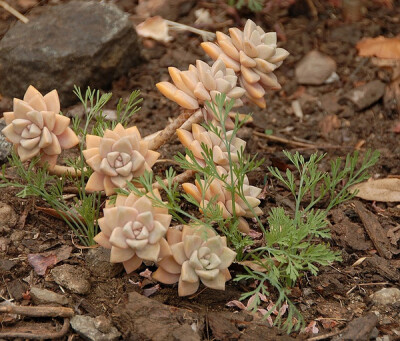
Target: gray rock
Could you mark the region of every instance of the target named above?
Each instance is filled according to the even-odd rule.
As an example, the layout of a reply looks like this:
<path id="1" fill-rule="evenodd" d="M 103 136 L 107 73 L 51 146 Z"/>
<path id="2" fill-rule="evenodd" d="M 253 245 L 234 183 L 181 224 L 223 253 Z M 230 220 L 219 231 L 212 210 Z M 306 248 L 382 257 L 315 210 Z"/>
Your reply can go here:
<path id="1" fill-rule="evenodd" d="M 400 302 L 400 290 L 396 288 L 384 288 L 380 290 L 371 295 L 372 302 L 376 305 L 390 305 L 395 303 Z"/>
<path id="2" fill-rule="evenodd" d="M 70 264 L 64 264 L 57 267 L 52 270 L 51 273 L 56 283 L 66 288 L 75 293 L 80 294 L 87 294 L 91 288 L 89 280 L 90 276 L 90 272 L 82 267 L 69 265 Z"/>
<path id="3" fill-rule="evenodd" d="M 70 322 L 73 329 L 84 338 L 91 341 L 110 341 L 117 340 L 121 335 L 119 331 L 115 327 L 111 326 L 109 333 L 103 333 L 98 330 L 95 325 L 96 319 L 88 316 L 79 315 L 75 315 Z"/>
<path id="4" fill-rule="evenodd" d="M 29 84 L 33 85 L 40 91 L 45 93 L 57 88 L 63 106 L 67 106 L 78 101 L 72 92 L 74 84 L 84 88 L 89 85 L 96 88 L 103 88 L 109 86 L 112 80 L 126 73 L 130 67 L 136 64 L 140 59 L 136 33 L 128 15 L 112 4 L 95 1 L 78 1 L 49 7 L 40 15 L 31 19 L 27 24 L 19 22 L 6 33 L 0 43 L 0 92 L 11 97 L 22 97 Z"/>
<path id="5" fill-rule="evenodd" d="M 299 84 L 314 85 L 320 85 L 324 83 L 336 70 L 336 62 L 332 58 L 314 50 L 309 52 L 299 63 L 296 67 L 295 72 L 296 79 Z"/>
<path id="6" fill-rule="evenodd" d="M 90 249 L 86 257 L 86 263 L 93 274 L 100 277 L 106 277 L 110 278 L 114 277 L 123 271 L 123 267 L 122 263 L 110 263 L 110 250 L 101 247 L 93 249 Z"/>
<path id="7" fill-rule="evenodd" d="M 14 227 L 18 221 L 18 217 L 15 211 L 10 205 L 0 202 L 0 227 L 6 226 L 7 227 Z M 24 232 L 22 231 L 18 231 L 19 233 Z"/>
<path id="8" fill-rule="evenodd" d="M 10 155 L 11 151 L 12 144 L 6 140 L 5 136 L 3 135 L 1 131 L 6 126 L 4 122 L 0 122 L 0 165 L 6 162 L 9 155 Z"/>
<path id="9" fill-rule="evenodd" d="M 68 304 L 68 299 L 62 295 L 53 292 L 49 290 L 36 287 L 31 287 L 30 292 L 30 296 L 31 296 L 34 303 L 38 305 L 43 304 L 57 304 L 64 305 Z"/>
<path id="10" fill-rule="evenodd" d="M 344 101 L 348 100 L 354 104 L 356 110 L 360 111 L 370 106 L 376 102 L 384 95 L 385 89 L 385 84 L 378 80 L 375 80 L 368 83 L 358 87 L 352 90 L 343 97 Z"/>

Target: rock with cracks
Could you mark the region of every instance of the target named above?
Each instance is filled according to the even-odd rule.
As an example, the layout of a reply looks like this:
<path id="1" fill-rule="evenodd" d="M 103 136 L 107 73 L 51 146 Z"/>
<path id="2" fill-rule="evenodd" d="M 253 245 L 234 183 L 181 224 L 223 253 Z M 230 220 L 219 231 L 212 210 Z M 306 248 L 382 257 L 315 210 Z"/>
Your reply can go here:
<path id="1" fill-rule="evenodd" d="M 68 299 L 62 295 L 53 292 L 49 290 L 36 287 L 32 287 L 30 290 L 30 297 L 31 295 L 33 301 L 36 305 L 49 304 L 57 304 L 64 305 L 68 304 Z"/>
<path id="2" fill-rule="evenodd" d="M 87 294 L 90 290 L 91 286 L 89 280 L 90 276 L 90 272 L 84 268 L 67 264 L 65 264 L 52 269 L 51 273 L 56 283 L 66 288 L 74 293 L 79 294 Z"/>
<path id="3" fill-rule="evenodd" d="M 88 316 L 76 315 L 71 320 L 71 324 L 72 328 L 86 340 L 95 341 L 111 341 L 118 340 L 121 334 L 115 327 L 111 326 L 108 332 L 104 333 L 99 330 L 96 326 L 96 319 Z"/>
<path id="4" fill-rule="evenodd" d="M 84 89 L 89 85 L 95 88 L 104 88 L 110 85 L 111 81 L 125 73 L 139 61 L 137 36 L 128 15 L 112 4 L 92 1 L 81 1 L 62 4 L 48 8 L 40 16 L 33 18 L 26 24 L 19 22 L 8 31 L 0 42 L 0 91 L 3 95 L 21 98 L 29 85 L 33 84 L 39 91 L 46 93 L 56 88 L 59 93 L 62 105 L 67 106 L 77 101 L 76 97 L 72 92 L 74 84 Z"/>

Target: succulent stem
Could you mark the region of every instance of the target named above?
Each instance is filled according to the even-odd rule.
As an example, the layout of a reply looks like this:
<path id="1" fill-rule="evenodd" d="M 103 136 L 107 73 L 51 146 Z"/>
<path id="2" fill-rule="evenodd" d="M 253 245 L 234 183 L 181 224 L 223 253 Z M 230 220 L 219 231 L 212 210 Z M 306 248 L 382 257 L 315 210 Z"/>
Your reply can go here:
<path id="1" fill-rule="evenodd" d="M 81 175 L 81 171 L 76 169 L 73 167 L 59 165 L 55 165 L 53 168 L 49 169 L 49 173 L 53 175 L 61 176 L 64 175 L 70 175 L 74 177 L 80 177 Z"/>
<path id="2" fill-rule="evenodd" d="M 154 139 L 150 140 L 148 148 L 152 150 L 157 150 L 163 145 L 168 142 L 175 133 L 177 129 L 181 127 L 191 116 L 198 112 L 201 114 L 201 111 L 189 110 L 184 110 L 178 117 L 164 128 Z"/>

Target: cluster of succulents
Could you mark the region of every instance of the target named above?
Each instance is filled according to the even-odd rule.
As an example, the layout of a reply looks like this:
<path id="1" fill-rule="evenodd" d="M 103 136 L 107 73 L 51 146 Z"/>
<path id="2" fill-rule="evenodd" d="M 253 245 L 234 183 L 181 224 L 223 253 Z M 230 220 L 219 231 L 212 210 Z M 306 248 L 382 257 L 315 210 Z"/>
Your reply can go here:
<path id="1" fill-rule="evenodd" d="M 231 192 L 226 189 L 224 182 L 218 179 L 212 179 L 210 183 L 207 183 L 203 180 L 195 181 L 195 185 L 191 183 L 184 183 L 182 186 L 185 192 L 193 197 L 200 205 L 200 207 L 206 207 L 210 201 L 214 201 L 220 207 L 224 219 L 228 218 L 235 214 L 239 221 L 238 229 L 242 232 L 247 233 L 251 230 L 248 223 L 243 217 L 251 218 L 260 215 L 264 212 L 259 208 L 260 200 L 256 198 L 261 192 L 260 188 L 250 185 L 247 176 L 244 177 L 243 191 L 246 202 L 236 193 L 233 199 Z M 221 166 L 217 166 L 217 170 L 220 175 L 225 175 L 228 182 L 231 177 L 228 171 Z M 233 179 L 234 185 L 237 181 L 234 175 Z"/>
<path id="2" fill-rule="evenodd" d="M 289 54 L 285 49 L 277 47 L 277 36 L 275 32 L 266 32 L 259 26 L 249 19 L 247 21 L 243 31 L 236 28 L 229 29 L 230 36 L 221 32 L 217 32 L 217 43 L 206 42 L 202 43 L 203 50 L 214 60 L 222 60 L 228 68 L 233 69 L 239 76 L 240 84 L 246 91 L 246 96 L 253 102 L 262 108 L 266 108 L 266 103 L 264 97 L 266 89 L 280 89 L 281 87 L 273 71 L 281 65 L 283 61 Z"/>
<path id="3" fill-rule="evenodd" d="M 228 268 L 236 258 L 236 253 L 228 247 L 226 239 L 204 225 L 185 225 L 181 229 L 170 226 L 172 217 L 167 210 L 154 202 L 163 202 L 157 189 L 150 193 L 140 193 L 118 194 L 113 205 L 108 200 L 98 223 L 101 230 L 93 239 L 101 246 L 111 250 L 110 262 L 122 263 L 127 273 L 137 270 L 143 261 L 152 262 L 158 266 L 152 277 L 165 284 L 178 283 L 178 293 L 182 296 L 194 294 L 198 289 L 200 282 L 209 288 L 224 290 L 226 281 L 231 278 Z M 205 120 L 217 127 L 222 123 L 205 102 L 214 102 L 218 94 L 226 94 L 226 101 L 233 101 L 233 107 L 241 107 L 244 94 L 260 107 L 265 107 L 264 93 L 266 88 L 280 88 L 273 72 L 287 56 L 287 51 L 276 47 L 276 33 L 266 33 L 249 19 L 243 32 L 237 29 L 230 29 L 230 37 L 218 31 L 216 43 L 203 43 L 202 47 L 216 61 L 211 65 L 199 60 L 184 72 L 170 66 L 169 71 L 173 83 L 163 82 L 156 84 L 161 93 L 185 109 L 202 111 Z M 80 141 L 69 125 L 71 120 L 60 113 L 60 103 L 56 89 L 44 96 L 31 85 L 22 100 L 14 99 L 14 111 L 3 113 L 7 126 L 1 131 L 14 145 L 17 153 L 23 162 L 39 156 L 39 166 L 48 163 L 50 170 L 56 166 L 57 159 L 62 150 L 75 147 Z M 142 138 L 136 126 L 127 128 L 118 123 L 114 129 L 106 129 L 103 136 L 86 135 L 86 148 L 82 152 L 87 164 L 93 171 L 86 184 L 85 191 L 90 192 L 104 191 L 107 197 L 126 187 L 129 182 L 151 170 L 161 154 L 149 149 L 149 140 Z M 250 185 L 246 176 L 241 191 L 245 196 L 232 195 L 222 180 L 215 178 L 206 186 L 203 180 L 183 184 L 184 191 L 192 196 L 203 208 L 213 200 L 221 209 L 224 219 L 233 216 L 238 219 L 240 232 L 248 233 L 250 228 L 245 218 L 251 218 L 262 214 L 257 197 L 262 190 Z M 197 124 L 191 125 L 191 130 L 177 129 L 178 138 L 185 147 L 192 152 L 197 162 L 205 167 L 203 144 L 211 151 L 219 175 L 237 182 L 236 178 L 229 173 L 230 162 L 238 162 L 238 152 L 245 148 L 246 142 L 233 135 L 234 122 L 228 117 L 224 125 L 229 130 L 217 134 Z M 229 149 L 223 138 L 231 141 Z"/>
<path id="4" fill-rule="evenodd" d="M 196 66 L 190 65 L 188 70 L 181 71 L 174 67 L 169 67 L 168 70 L 174 84 L 167 82 L 163 82 L 157 83 L 157 87 L 161 93 L 171 100 L 177 103 L 183 108 L 194 110 L 201 108 L 207 120 L 213 120 L 218 121 L 218 119 L 205 104 L 205 101 L 214 102 L 217 94 L 225 93 L 227 101 L 234 99 L 234 107 L 244 105 L 240 98 L 245 94 L 245 90 L 237 85 L 237 77 L 234 71 L 226 66 L 222 60 L 218 60 L 211 66 L 200 60 L 196 60 Z M 229 119 L 227 125 L 233 128 L 233 122 Z"/>
<path id="5" fill-rule="evenodd" d="M 208 149 L 212 151 L 213 160 L 216 165 L 221 166 L 227 169 L 229 168 L 229 155 L 232 162 L 238 162 L 237 152 L 242 148 L 244 149 L 246 145 L 245 141 L 235 136 L 232 139 L 233 131 L 226 132 L 226 138 L 231 139 L 232 137 L 231 147 L 229 152 L 223 140 L 215 133 L 211 131 L 207 131 L 205 128 L 198 124 L 192 124 L 192 130 L 191 132 L 184 129 L 177 129 L 177 135 L 180 141 L 187 149 L 191 151 L 199 164 L 205 167 L 204 152 L 202 146 L 203 143 Z M 189 162 L 190 158 L 187 157 Z"/>

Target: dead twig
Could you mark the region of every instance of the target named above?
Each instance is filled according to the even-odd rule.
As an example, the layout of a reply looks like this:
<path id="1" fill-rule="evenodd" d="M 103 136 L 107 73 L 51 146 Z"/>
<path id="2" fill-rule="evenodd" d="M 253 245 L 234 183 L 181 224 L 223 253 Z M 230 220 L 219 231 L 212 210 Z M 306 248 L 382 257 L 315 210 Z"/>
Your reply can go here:
<path id="1" fill-rule="evenodd" d="M 257 136 L 262 137 L 271 141 L 287 144 L 292 145 L 296 147 L 300 147 L 312 149 L 318 149 L 318 146 L 314 144 L 310 143 L 298 142 L 284 138 L 272 135 L 266 135 L 266 134 L 255 131 L 252 133 Z"/>
<path id="2" fill-rule="evenodd" d="M 367 233 L 375 247 L 381 257 L 388 259 L 392 259 L 392 253 L 390 250 L 390 242 L 386 235 L 386 234 L 378 220 L 375 215 L 366 209 L 361 202 L 355 201 L 354 203 L 355 209 L 362 222 Z"/>
<path id="3" fill-rule="evenodd" d="M 20 338 L 25 339 L 35 339 L 39 340 L 48 339 L 52 339 L 52 340 L 61 338 L 65 336 L 69 330 L 70 324 L 69 318 L 64 318 L 64 320 L 62 328 L 58 331 L 44 333 L 26 332 L 17 332 L 19 331 L 13 332 L 0 332 L 0 337 L 3 339 L 7 338 L 8 339 Z M 31 308 L 35 308 L 37 307 L 33 307 Z"/>
<path id="4" fill-rule="evenodd" d="M 65 317 L 65 318 L 74 316 L 74 312 L 72 308 L 60 307 L 36 306 L 20 306 L 10 305 L 8 306 L 0 306 L 0 313 L 14 314 L 27 316 L 32 317 Z"/>
<path id="5" fill-rule="evenodd" d="M 13 15 L 18 19 L 24 23 L 26 23 L 25 24 L 29 22 L 29 19 L 25 16 L 17 11 L 17 10 L 12 7 L 7 3 L 4 1 L 0 1 L 0 6 L 2 7 L 7 11 Z"/>
<path id="6" fill-rule="evenodd" d="M 317 341 L 327 339 L 333 336 L 335 336 L 343 332 L 341 331 L 343 330 L 337 330 L 339 331 L 335 331 L 321 335 L 317 335 L 317 336 L 306 339 L 308 341 Z"/>
<path id="7" fill-rule="evenodd" d="M 351 289 L 346 292 L 346 295 L 348 295 L 358 287 L 367 286 L 384 285 L 388 285 L 391 283 L 387 282 L 378 282 L 376 283 L 362 283 L 354 285 Z"/>

